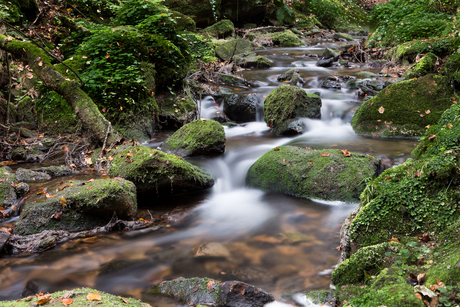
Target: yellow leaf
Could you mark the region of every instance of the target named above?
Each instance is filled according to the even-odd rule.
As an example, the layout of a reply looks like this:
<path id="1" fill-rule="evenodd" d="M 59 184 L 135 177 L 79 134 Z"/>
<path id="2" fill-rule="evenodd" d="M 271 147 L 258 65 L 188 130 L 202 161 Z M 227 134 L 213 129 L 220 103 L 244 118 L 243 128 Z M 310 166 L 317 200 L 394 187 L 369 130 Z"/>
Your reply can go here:
<path id="1" fill-rule="evenodd" d="M 89 293 L 87 296 L 87 300 L 90 301 L 101 301 L 101 296 L 96 292 L 92 293 Z"/>
<path id="2" fill-rule="evenodd" d="M 92 159 L 90 158 L 85 158 L 85 163 L 89 165 L 90 165 L 94 164 L 92 163 Z"/>
<path id="3" fill-rule="evenodd" d="M 70 305 L 73 301 L 72 299 L 68 298 L 64 299 L 62 299 L 61 302 L 62 302 L 64 306 L 66 306 Z"/>
<path id="4" fill-rule="evenodd" d="M 43 62 L 41 60 L 38 64 L 40 67 L 43 66 Z"/>
<path id="5" fill-rule="evenodd" d="M 43 305 L 47 303 L 51 300 L 51 295 L 49 294 L 45 294 L 47 295 L 37 295 L 38 299 L 39 300 L 35 303 L 38 305 Z"/>
<path id="6" fill-rule="evenodd" d="M 60 202 L 61 206 L 64 207 L 66 206 L 66 199 L 63 197 L 61 197 Z"/>

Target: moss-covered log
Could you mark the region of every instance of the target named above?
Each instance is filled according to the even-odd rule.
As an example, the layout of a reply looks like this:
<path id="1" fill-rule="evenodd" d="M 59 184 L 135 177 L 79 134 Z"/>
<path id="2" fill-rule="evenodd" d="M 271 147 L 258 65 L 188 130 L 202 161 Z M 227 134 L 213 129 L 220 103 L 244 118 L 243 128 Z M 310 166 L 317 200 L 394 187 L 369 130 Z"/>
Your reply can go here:
<path id="1" fill-rule="evenodd" d="M 114 142 L 120 138 L 120 135 L 113 129 L 108 121 L 102 115 L 92 100 L 80 87 L 77 82 L 67 80 L 58 72 L 54 69 L 48 56 L 41 49 L 29 42 L 24 42 L 0 34 L 0 48 L 10 53 L 15 57 L 27 63 L 32 69 L 34 73 L 45 85 L 59 94 L 71 104 L 76 115 L 92 134 L 96 138 L 101 141 L 105 139 L 108 128 L 109 130 L 107 142 Z"/>

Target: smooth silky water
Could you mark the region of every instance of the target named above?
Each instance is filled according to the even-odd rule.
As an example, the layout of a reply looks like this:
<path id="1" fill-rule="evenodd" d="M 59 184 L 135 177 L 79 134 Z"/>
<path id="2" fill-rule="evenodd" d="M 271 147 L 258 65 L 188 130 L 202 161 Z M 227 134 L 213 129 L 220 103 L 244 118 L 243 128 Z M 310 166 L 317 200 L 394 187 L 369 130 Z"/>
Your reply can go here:
<path id="1" fill-rule="evenodd" d="M 267 151 L 277 146 L 292 145 L 316 148 L 337 148 L 383 157 L 395 164 L 405 161 L 418 141 L 403 139 L 373 139 L 356 136 L 349 123 L 353 113 L 360 104 L 355 91 L 319 89 L 319 79 L 328 75 L 354 75 L 364 68 L 322 68 L 315 65 L 317 59 L 303 56 L 309 53 L 321 54 L 330 43 L 311 47 L 270 49 L 257 52 L 275 61 L 275 67 L 268 69 L 252 69 L 243 71 L 243 76 L 257 86 L 246 89 L 228 88 L 238 94 L 255 93 L 263 97 L 280 84 L 276 76 L 295 66 L 306 81 L 303 87 L 309 93 L 320 92 L 323 103 L 321 120 L 304 119 L 308 132 L 292 137 L 272 137 L 262 117 L 257 121 L 225 129 L 227 138 L 225 155 L 215 158 L 200 157 L 188 160 L 208 171 L 216 180 L 214 187 L 208 192 L 191 196 L 144 200 L 140 203 L 157 216 L 156 208 L 169 208 L 193 206 L 190 216 L 180 223 L 159 231 L 143 230 L 124 233 L 115 233 L 71 241 L 40 254 L 23 257 L 5 256 L 0 259 L 0 300 L 19 299 L 27 281 L 32 280 L 47 292 L 86 286 L 124 296 L 132 296 L 159 306 L 184 306 L 167 299 L 145 295 L 142 290 L 163 280 L 179 277 L 207 277 L 223 280 L 238 279 L 255 285 L 273 294 L 278 301 L 270 306 L 286 306 L 280 301 L 283 295 L 290 294 L 299 305 L 309 306 L 299 293 L 310 289 L 329 289 L 331 272 L 338 259 L 339 231 L 341 223 L 358 204 L 352 203 L 312 201 L 250 189 L 244 186 L 245 175 L 251 164 Z M 222 108 L 210 97 L 203 97 L 200 116 L 209 117 Z M 193 255 L 201 244 L 219 242 L 215 257 Z M 149 145 L 156 147 L 158 142 Z"/>

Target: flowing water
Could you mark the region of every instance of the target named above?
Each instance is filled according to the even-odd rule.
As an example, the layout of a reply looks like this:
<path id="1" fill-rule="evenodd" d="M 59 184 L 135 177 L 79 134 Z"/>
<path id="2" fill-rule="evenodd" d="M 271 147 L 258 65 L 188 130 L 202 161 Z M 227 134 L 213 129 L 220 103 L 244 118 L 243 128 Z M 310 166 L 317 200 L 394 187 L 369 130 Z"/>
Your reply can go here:
<path id="1" fill-rule="evenodd" d="M 326 202 L 300 199 L 283 195 L 266 193 L 244 187 L 245 173 L 252 163 L 271 148 L 286 144 L 319 148 L 336 148 L 385 157 L 391 163 L 402 163 L 417 143 L 413 140 L 370 139 L 355 135 L 349 123 L 353 113 L 360 103 L 354 90 L 331 90 L 319 88 L 319 80 L 326 75 L 353 75 L 366 68 L 322 68 L 315 65 L 316 59 L 303 56 L 307 54 L 321 54 L 327 45 L 320 44 L 311 47 L 263 50 L 258 53 L 274 60 L 274 68 L 244 70 L 243 76 L 257 86 L 246 89 L 228 88 L 230 92 L 241 94 L 255 93 L 263 97 L 280 84 L 276 79 L 278 75 L 296 66 L 305 80 L 304 89 L 309 93 L 320 92 L 323 104 L 321 120 L 304 119 L 308 132 L 294 137 L 272 137 L 260 115 L 257 121 L 226 129 L 226 153 L 218 158 L 195 158 L 191 161 L 208 171 L 216 180 L 215 186 L 208 192 L 191 196 L 180 196 L 167 199 L 142 200 L 141 205 L 147 206 L 153 214 L 179 206 L 193 206 L 192 214 L 180 224 L 160 231 L 147 230 L 112 234 L 71 241 L 43 253 L 25 257 L 4 257 L 0 259 L 0 300 L 19 298 L 27 282 L 32 280 L 45 292 L 86 286 L 121 295 L 140 298 L 157 306 L 183 306 L 169 300 L 145 295 L 142 290 L 159 281 L 179 277 L 207 277 L 223 280 L 237 279 L 256 285 L 273 294 L 280 301 L 283 296 L 313 289 L 329 289 L 330 274 L 339 257 L 339 226 L 358 203 Z M 211 97 L 203 97 L 201 116 L 210 116 L 220 109 Z M 203 248 L 207 243 L 208 255 L 196 256 Z M 158 146 L 157 142 L 148 146 Z M 308 303 L 299 301 L 302 306 Z"/>

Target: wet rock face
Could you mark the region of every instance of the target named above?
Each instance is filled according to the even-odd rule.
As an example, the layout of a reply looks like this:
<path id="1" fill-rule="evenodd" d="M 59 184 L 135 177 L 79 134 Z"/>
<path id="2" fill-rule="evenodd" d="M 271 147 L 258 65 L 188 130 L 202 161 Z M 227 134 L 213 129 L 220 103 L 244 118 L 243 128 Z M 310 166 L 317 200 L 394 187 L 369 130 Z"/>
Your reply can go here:
<path id="1" fill-rule="evenodd" d="M 261 97 L 255 94 L 245 95 L 241 95 L 235 94 L 224 97 L 224 113 L 228 116 L 230 120 L 237 122 L 248 122 L 255 121 L 257 116 L 257 107 L 262 105 Z"/>
<path id="2" fill-rule="evenodd" d="M 223 127 L 218 122 L 211 120 L 197 120 L 185 125 L 178 130 L 162 144 L 162 150 L 169 152 L 182 157 L 189 156 L 222 154 L 225 150 L 225 133 Z"/>
<path id="3" fill-rule="evenodd" d="M 19 181 L 30 181 L 43 180 L 47 180 L 51 179 L 51 176 L 44 172 L 39 172 L 27 169 L 19 168 L 16 172 L 16 177 L 17 177 Z"/>
<path id="4" fill-rule="evenodd" d="M 249 284 L 237 281 L 230 281 L 222 282 L 206 278 L 194 278 L 186 279 L 181 277 L 170 281 L 166 281 L 147 290 L 151 294 L 158 294 L 168 296 L 187 304 L 226 307 L 262 307 L 266 304 L 274 301 L 273 296 L 259 288 Z"/>
<path id="5" fill-rule="evenodd" d="M 0 206 L 5 207 L 6 207 L 12 204 L 17 198 L 17 196 L 14 188 L 11 183 L 17 184 L 18 182 L 16 177 L 15 174 L 10 171 L 5 167 L 1 167 L 0 170 Z"/>
<path id="6" fill-rule="evenodd" d="M 228 41 L 220 44 L 216 46 L 215 50 L 217 57 L 224 61 L 229 61 L 233 57 L 239 54 L 249 53 L 253 51 L 252 43 L 248 40 L 240 38 Z"/>

